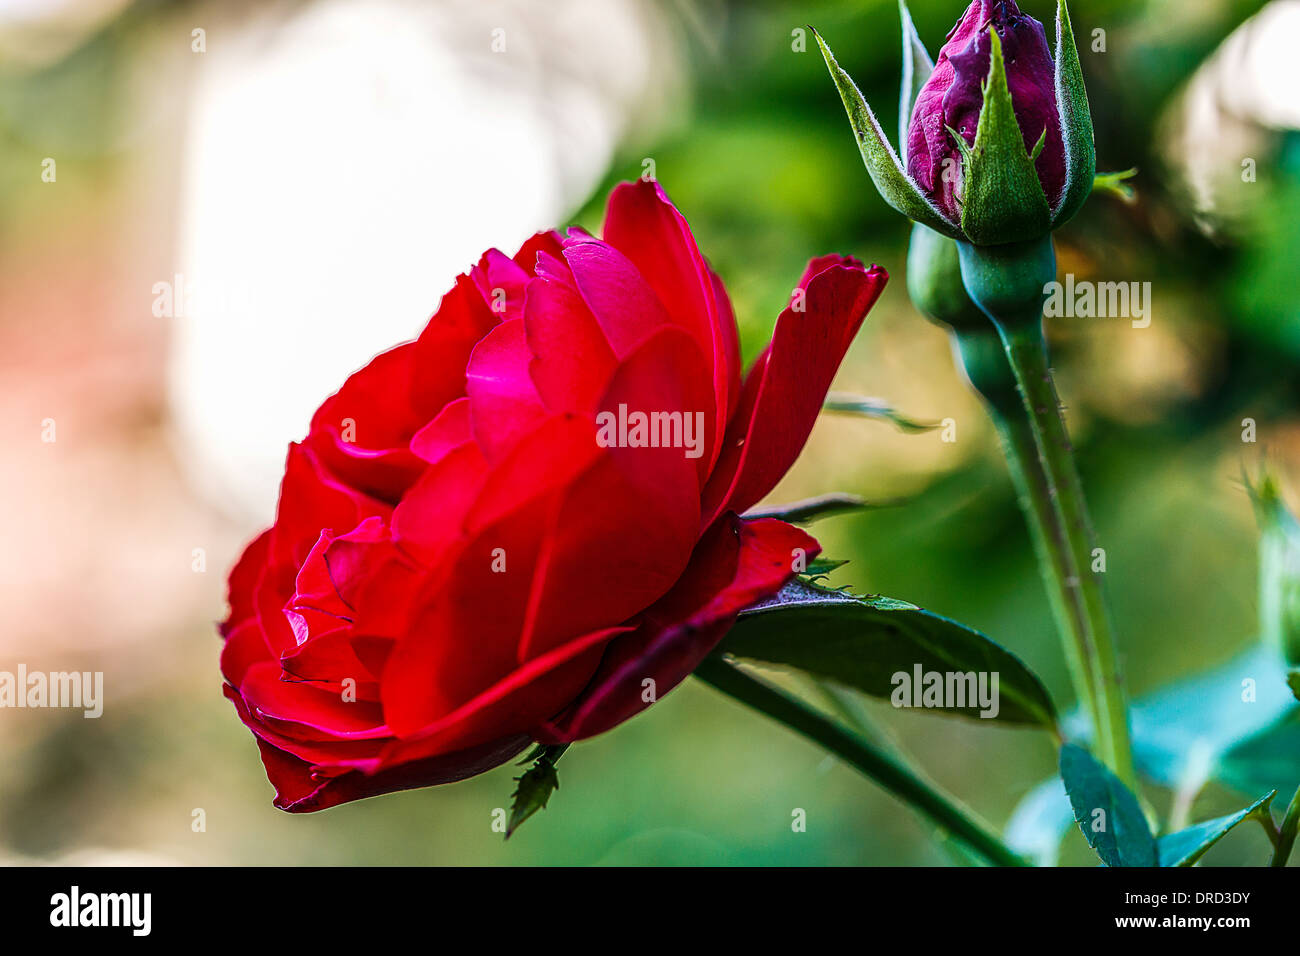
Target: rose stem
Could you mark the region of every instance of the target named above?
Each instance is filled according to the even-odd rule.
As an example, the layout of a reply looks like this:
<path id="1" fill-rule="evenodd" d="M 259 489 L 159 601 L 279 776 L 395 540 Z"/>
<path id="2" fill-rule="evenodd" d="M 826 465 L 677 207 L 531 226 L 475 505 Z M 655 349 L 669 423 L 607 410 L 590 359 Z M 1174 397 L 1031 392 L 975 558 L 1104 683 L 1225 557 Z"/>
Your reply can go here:
<path id="1" fill-rule="evenodd" d="M 1056 259 L 1050 234 L 1036 240 L 990 247 L 957 242 L 963 282 L 972 300 L 994 322 L 1020 390 L 1025 419 L 1033 437 L 1046 488 L 1030 488 L 1031 495 L 1046 496 L 1045 506 L 1052 509 L 1064 541 L 1052 539 L 1048 542 L 1062 553 L 1051 564 L 1055 575 L 1070 570 L 1059 586 L 1076 593 L 1089 622 L 1086 636 L 1075 651 L 1087 665 L 1097 717 L 1095 746 L 1100 759 L 1130 787 L 1136 788 L 1125 698 L 1112 636 L 1112 627 L 1099 575 L 1092 571 L 1094 541 L 1083 492 L 1048 359 L 1043 329 L 1043 308 L 1049 286 L 1056 278 Z"/>
<path id="2" fill-rule="evenodd" d="M 752 677 L 720 657 L 706 658 L 694 673 L 707 684 L 816 742 L 948 831 L 995 866 L 1029 866 L 1028 862 L 1006 846 L 995 832 L 968 809 L 921 778 L 908 766 L 864 738 L 830 720 L 803 702 Z"/>
<path id="3" fill-rule="evenodd" d="M 1279 836 L 1270 865 L 1274 867 L 1285 867 L 1287 863 L 1297 836 L 1297 830 L 1300 826 L 1300 787 L 1298 787 L 1289 805 L 1279 832 Z"/>
<path id="4" fill-rule="evenodd" d="M 1068 537 L 1051 502 L 1051 483 L 1041 464 L 1032 427 L 1026 417 L 1017 382 L 996 329 L 990 322 L 985 328 L 951 331 L 958 358 L 972 387 L 981 396 L 1000 437 L 1004 455 L 1028 525 L 1041 572 L 1064 648 L 1076 696 L 1096 728 L 1102 723 L 1088 665 L 1082 650 L 1091 642 L 1089 617 L 1080 588 L 1068 584 L 1078 578 L 1068 543 Z"/>
<path id="5" fill-rule="evenodd" d="M 1007 354 L 1020 386 L 1041 465 L 1049 483 L 1047 492 L 1067 540 L 1068 555 L 1072 558 L 1075 572 L 1063 585 L 1078 594 L 1088 615 L 1090 640 L 1079 650 L 1089 662 L 1099 719 L 1097 729 L 1099 753 L 1106 765 L 1131 787 L 1136 785 L 1131 749 L 1125 696 L 1114 646 L 1111 620 L 1099 576 L 1091 570 L 1094 554 L 1094 539 L 1081 483 L 1048 361 L 1041 323 L 1002 330 Z"/>

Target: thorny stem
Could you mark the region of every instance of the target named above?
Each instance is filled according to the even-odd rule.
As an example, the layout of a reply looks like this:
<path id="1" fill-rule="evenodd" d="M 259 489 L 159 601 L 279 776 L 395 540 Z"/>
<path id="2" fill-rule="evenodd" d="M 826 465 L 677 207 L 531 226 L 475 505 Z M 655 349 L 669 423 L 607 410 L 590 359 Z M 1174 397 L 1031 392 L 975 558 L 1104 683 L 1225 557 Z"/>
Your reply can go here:
<path id="1" fill-rule="evenodd" d="M 974 390 L 983 398 L 1000 437 L 1010 473 L 1031 534 L 1040 569 L 1064 647 L 1076 696 L 1096 727 L 1101 723 L 1088 664 L 1081 650 L 1088 645 L 1089 617 L 1079 589 L 1068 584 L 1076 576 L 1069 549 L 1068 536 L 1052 503 L 1051 481 L 1040 460 L 1033 428 L 1025 413 L 1018 386 L 996 329 L 990 322 L 985 328 L 954 330 L 954 341 L 958 357 Z"/>
<path id="2" fill-rule="evenodd" d="M 1271 867 L 1285 867 L 1287 863 L 1297 837 L 1297 831 L 1300 827 L 1300 787 L 1298 787 L 1289 805 L 1274 846 L 1274 853 L 1270 863 Z"/>
<path id="3" fill-rule="evenodd" d="M 1136 787 L 1125 697 L 1115 650 L 1109 613 L 1098 574 L 1093 572 L 1094 540 L 1083 493 L 1048 360 L 1040 322 L 997 323 L 1011 367 L 1019 383 L 1030 430 L 1047 487 L 1035 493 L 1046 494 L 1060 537 L 1050 543 L 1059 552 L 1053 566 L 1055 575 L 1065 574 L 1060 586 L 1069 594 L 1072 607 L 1081 607 L 1088 625 L 1075 651 L 1085 664 L 1091 685 L 1090 701 L 1096 718 L 1096 742 L 1100 758 L 1130 787 Z"/>
<path id="4" fill-rule="evenodd" d="M 1094 544 L 1083 493 L 1048 360 L 1042 320 L 1048 285 L 1055 280 L 1057 259 L 1050 233 L 1037 239 L 990 247 L 957 242 L 962 282 L 971 300 L 993 322 L 1020 391 L 1021 409 L 1008 411 L 1009 435 L 1028 450 L 1019 421 L 1032 437 L 1034 453 L 1020 456 L 1031 461 L 1036 456 L 1043 481 L 1026 481 L 1028 492 L 1035 500 L 1030 513 L 1044 515 L 1044 539 L 1051 554 L 1048 564 L 1070 613 L 1067 651 L 1083 706 L 1094 719 L 1096 755 L 1125 783 L 1136 790 L 1126 707 L 1112 635 L 1111 624 L 1098 573 L 1093 572 Z"/>

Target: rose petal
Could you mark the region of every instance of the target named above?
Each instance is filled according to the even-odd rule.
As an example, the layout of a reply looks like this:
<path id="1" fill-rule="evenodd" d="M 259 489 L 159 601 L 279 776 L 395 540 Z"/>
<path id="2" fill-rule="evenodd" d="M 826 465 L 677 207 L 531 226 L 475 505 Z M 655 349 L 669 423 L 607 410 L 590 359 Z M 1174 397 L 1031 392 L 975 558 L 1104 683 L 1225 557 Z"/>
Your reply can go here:
<path id="1" fill-rule="evenodd" d="M 523 319 L 511 319 L 496 327 L 475 348 L 469 362 L 467 378 L 472 434 L 490 462 L 499 459 L 525 434 L 535 428 L 546 412 L 529 373 L 532 355 L 528 347 Z"/>
<path id="2" fill-rule="evenodd" d="M 688 224 L 658 183 L 643 180 L 618 185 L 610 194 L 603 231 L 604 239 L 627 257 L 654 290 L 668 315 L 694 337 L 704 354 L 711 359 L 713 388 L 717 401 L 716 431 L 722 433 L 739 384 L 739 358 L 737 332 L 728 301 L 723 307 L 716 294 L 720 286 L 701 254 Z"/>
<path id="3" fill-rule="evenodd" d="M 523 751 L 530 742 L 526 735 L 515 735 L 464 751 L 399 765 L 370 775 L 355 770 L 337 774 L 328 774 L 258 738 L 259 749 L 268 778 L 277 791 L 275 807 L 294 813 L 313 812 L 371 796 L 451 782 L 477 775 L 505 763 Z"/>
<path id="4" fill-rule="evenodd" d="M 708 525 L 725 510 L 743 512 L 767 494 L 794 463 L 816 421 L 829 386 L 849 346 L 888 278 L 884 270 L 874 266 L 867 272 L 855 265 L 835 264 L 808 279 L 800 311 L 798 300 L 784 311 L 777 322 L 770 345 L 749 372 L 738 409 L 730 424 L 719 460 L 705 492 L 704 521 Z"/>
<path id="5" fill-rule="evenodd" d="M 714 525 L 699 543 L 690 565 L 675 588 L 649 611 L 639 629 L 612 641 L 597 674 L 570 711 L 540 730 L 539 740 L 562 743 L 593 736 L 613 727 L 649 706 L 645 689 L 653 688 L 652 700 L 658 700 L 690 674 L 726 634 L 739 611 L 775 593 L 793 576 L 796 556 L 815 557 L 821 549 L 815 540 L 800 530 L 775 519 L 741 520 L 730 514 Z"/>

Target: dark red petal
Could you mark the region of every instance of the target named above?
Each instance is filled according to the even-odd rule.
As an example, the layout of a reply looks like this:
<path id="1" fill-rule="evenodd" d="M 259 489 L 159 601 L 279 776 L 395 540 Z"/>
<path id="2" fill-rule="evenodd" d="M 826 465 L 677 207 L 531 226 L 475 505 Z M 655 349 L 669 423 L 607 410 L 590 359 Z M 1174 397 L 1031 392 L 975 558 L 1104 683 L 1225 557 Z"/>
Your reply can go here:
<path id="1" fill-rule="evenodd" d="M 700 480 L 712 439 L 710 434 L 712 394 L 706 361 L 688 334 L 670 325 L 652 336 L 620 365 L 599 405 L 602 413 L 597 420 L 616 424 L 621 406 L 630 412 L 679 412 L 682 425 L 691 424 L 698 457 L 691 458 L 686 447 L 604 447 L 594 465 L 566 488 L 563 507 L 547 552 L 546 574 L 532 628 L 520 645 L 521 661 L 569 636 L 629 618 L 666 592 L 685 568 L 698 537 Z M 588 432 L 589 442 L 599 437 Z"/>
<path id="2" fill-rule="evenodd" d="M 417 353 L 414 342 L 384 352 L 346 380 L 342 388 L 323 403 L 313 417 L 307 443 L 330 474 L 340 482 L 392 505 L 422 470 L 422 464 L 406 448 L 412 434 L 426 422 L 426 410 L 415 408 L 410 401 L 410 382 Z"/>
<path id="3" fill-rule="evenodd" d="M 393 512 L 393 535 L 399 546 L 428 565 L 437 564 L 445 552 L 462 534 L 461 523 L 465 514 L 476 499 L 490 468 L 478 445 L 470 441 L 447 453 L 429 468 Z"/>
<path id="4" fill-rule="evenodd" d="M 466 394 L 466 371 L 470 356 L 477 343 L 498 323 L 500 317 L 492 312 L 468 276 L 462 275 L 442 300 L 437 311 L 414 345 L 413 366 L 419 373 L 412 376 L 410 383 L 410 401 L 416 410 L 420 426 L 433 419 L 444 406 Z"/>
<path id="5" fill-rule="evenodd" d="M 254 592 L 257 608 L 256 619 L 258 627 L 271 654 L 276 656 L 296 646 L 296 638 L 283 612 L 284 605 L 294 591 L 295 567 L 291 564 L 284 563 L 265 567 Z"/>
<path id="6" fill-rule="evenodd" d="M 735 404 L 734 391 L 738 386 L 739 357 L 735 321 L 718 282 L 701 254 L 687 222 L 657 182 L 638 181 L 618 185 L 609 196 L 603 233 L 604 239 L 625 255 L 651 285 L 669 316 L 692 335 L 712 364 L 712 382 L 717 401 L 717 432 L 724 431 L 727 413 Z"/>
<path id="7" fill-rule="evenodd" d="M 615 355 L 621 358 L 629 354 L 650 336 L 673 322 L 651 287 L 632 262 L 618 250 L 607 243 L 593 239 L 578 240 L 570 239 L 565 242 L 564 258 L 572 272 L 579 293 L 598 323 Z"/>
<path id="8" fill-rule="evenodd" d="M 259 750 L 269 779 L 277 791 L 275 807 L 294 813 L 313 812 L 371 796 L 451 782 L 474 776 L 501 765 L 521 753 L 530 744 L 527 735 L 515 735 L 464 751 L 400 765 L 371 774 L 353 770 L 331 772 L 326 768 L 318 768 L 289 754 L 258 737 Z"/>
<path id="9" fill-rule="evenodd" d="M 843 266 L 859 270 L 865 271 L 865 266 L 860 260 L 854 257 L 831 253 L 816 257 L 810 260 L 796 287 L 797 289 L 806 291 L 810 282 L 818 275 L 836 266 Z"/>
<path id="10" fill-rule="evenodd" d="M 259 625 L 256 619 L 247 619 L 233 628 L 229 633 L 221 653 L 220 664 L 223 676 L 232 684 L 237 686 L 241 683 L 249 668 L 258 663 L 272 659 Z"/>
<path id="11" fill-rule="evenodd" d="M 689 449 L 682 447 L 605 447 L 592 465 L 564 488 L 553 531 L 544 539 L 530 609 L 517 652 L 520 663 L 572 637 L 630 617 L 666 593 L 686 566 L 699 534 L 699 483 L 710 440 L 712 394 L 707 363 L 689 334 L 671 325 L 656 333 L 622 362 L 599 406 L 611 421 L 617 421 L 619 407 L 677 413 L 682 424 L 690 422 L 700 457 L 688 458 Z M 589 431 L 585 440 L 594 441 L 598 437 Z"/>
<path id="12" fill-rule="evenodd" d="M 313 683 L 324 689 L 342 693 L 345 681 L 349 680 L 358 700 L 379 700 L 378 684 L 383 664 L 394 642 L 388 638 L 356 635 L 351 629 L 338 630 L 318 636 L 282 656 L 279 662 L 285 678 Z"/>
<path id="13" fill-rule="evenodd" d="M 557 259 L 562 255 L 563 237 L 557 232 L 553 230 L 539 232 L 526 240 L 514 257 L 514 261 L 519 265 L 531 276 L 536 275 L 538 271 L 537 267 L 539 255 L 545 254 Z"/>
<path id="14" fill-rule="evenodd" d="M 225 622 L 221 626 L 222 636 L 228 636 L 236 626 L 255 615 L 256 611 L 254 592 L 267 560 L 271 533 L 269 529 L 261 534 L 247 546 L 231 572 L 228 581 L 228 600 L 230 611 Z"/>
<path id="15" fill-rule="evenodd" d="M 470 440 L 472 436 L 470 421 L 470 400 L 466 397 L 448 404 L 434 419 L 416 433 L 412 439 L 410 447 L 412 453 L 427 463 L 435 463 L 454 448 Z"/>
<path id="16" fill-rule="evenodd" d="M 336 539 L 332 532 L 324 530 L 297 574 L 294 593 L 285 606 L 290 609 L 308 609 L 324 613 L 335 618 L 349 620 L 354 610 L 340 595 L 331 573 L 331 569 L 326 557 L 327 551 Z M 380 519 L 369 519 L 376 522 Z"/>
<path id="17" fill-rule="evenodd" d="M 389 505 L 339 481 L 323 465 L 315 451 L 295 442 L 289 447 L 285 475 L 282 482 L 276 521 L 271 533 L 269 560 L 271 564 L 291 564 L 295 570 L 302 565 L 324 529 L 331 529 L 340 533 L 350 530 L 367 517 L 389 515 L 392 511 Z"/>
<path id="18" fill-rule="evenodd" d="M 525 287 L 531 276 L 520 264 L 496 249 L 490 249 L 481 258 L 479 262 L 471 271 L 470 275 L 483 299 L 502 322 L 521 317 L 523 305 Z"/>
<path id="19" fill-rule="evenodd" d="M 283 733 L 300 739 L 318 741 L 386 739 L 391 735 L 383 720 L 383 711 L 377 703 L 360 699 L 346 700 L 342 694 L 319 688 L 308 682 L 282 680 L 279 662 L 268 661 L 250 667 L 239 687 L 240 696 L 255 716 Z"/>
<path id="20" fill-rule="evenodd" d="M 242 722 L 257 736 L 281 750 L 286 751 L 299 759 L 324 766 L 368 767 L 376 765 L 387 738 L 339 739 L 281 722 L 273 724 L 254 713 L 237 689 L 226 683 L 222 691 L 235 707 Z"/>
<path id="21" fill-rule="evenodd" d="M 555 416 L 518 442 L 506 457 L 484 473 L 467 500 L 461 488 L 441 494 L 423 479 L 414 492 L 427 494 L 426 498 L 409 497 L 399 508 L 395 521 L 399 538 L 406 547 L 418 549 L 430 571 L 405 627 L 416 639 L 400 641 L 385 672 L 384 700 L 390 723 L 399 735 L 414 732 L 472 698 L 516 666 L 519 643 L 535 601 L 534 584 L 539 578 L 543 541 L 554 532 L 559 505 L 567 488 L 599 457 L 592 422 L 572 416 Z M 441 467 L 435 464 L 426 479 Z"/>
<path id="22" fill-rule="evenodd" d="M 529 373 L 532 355 L 528 348 L 523 319 L 510 319 L 498 326 L 476 346 L 470 359 L 467 374 L 467 390 L 470 401 L 471 428 L 474 438 L 489 461 L 495 461 L 508 452 L 521 437 L 534 429 L 545 416 L 546 412 Z"/>
<path id="23" fill-rule="evenodd" d="M 814 558 L 821 550 L 816 541 L 801 530 L 774 519 L 742 520 L 728 514 L 715 524 L 701 540 L 690 565 L 675 588 L 646 613 L 644 623 L 635 631 L 612 641 L 596 676 L 571 710 L 539 731 L 539 740 L 565 742 L 593 736 L 613 727 L 647 707 L 646 690 L 651 685 L 658 700 L 690 674 L 724 636 L 739 611 L 775 593 L 793 575 L 797 558 Z"/>
<path id="24" fill-rule="evenodd" d="M 725 412 L 725 421 L 729 421 L 734 413 L 740 398 L 742 370 L 739 331 L 730 299 L 720 278 L 710 273 L 718 316 L 719 330 L 719 337 L 725 369 L 727 405 L 723 407 L 719 397 L 719 408 Z"/>
<path id="25" fill-rule="evenodd" d="M 615 355 L 599 324 L 580 295 L 566 263 L 543 257 L 543 271 L 528 287 L 524 316 L 528 345 L 533 357 L 529 371 L 539 396 L 552 412 L 593 412 L 600 396 L 604 393 L 617 366 Z"/>
<path id="26" fill-rule="evenodd" d="M 737 412 L 729 426 L 722 453 L 705 492 L 705 524 L 726 510 L 742 512 L 766 495 L 793 464 L 811 432 L 832 379 L 869 309 L 873 306 L 889 277 L 876 265 L 867 271 L 852 265 L 834 265 L 812 276 L 804 293 L 801 312 L 797 300 L 778 319 L 771 343 L 749 372 Z"/>
<path id="27" fill-rule="evenodd" d="M 584 635 L 529 661 L 494 683 L 456 709 L 415 730 L 409 739 L 395 740 L 385 748 L 382 758 L 387 763 L 421 758 L 477 745 L 501 735 L 527 731 L 564 707 L 587 683 L 596 669 L 606 644 L 628 628 L 618 626 Z M 407 702 L 414 700 L 420 689 L 405 678 L 399 658 L 396 654 L 384 681 L 387 692 L 390 680 L 409 685 L 396 697 Z M 404 706 L 392 707 L 385 696 L 385 711 L 391 727 L 409 717 Z"/>

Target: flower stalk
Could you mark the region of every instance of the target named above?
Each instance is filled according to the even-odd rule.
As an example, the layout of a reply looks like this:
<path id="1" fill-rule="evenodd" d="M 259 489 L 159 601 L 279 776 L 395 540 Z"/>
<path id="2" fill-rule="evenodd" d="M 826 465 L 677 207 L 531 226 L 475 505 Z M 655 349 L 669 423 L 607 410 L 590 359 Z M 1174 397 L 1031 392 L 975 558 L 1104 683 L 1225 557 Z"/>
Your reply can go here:
<path id="1" fill-rule="evenodd" d="M 1131 787 L 1135 785 L 1126 703 L 1113 636 L 1113 629 L 1099 574 L 1092 570 L 1097 554 L 1085 499 L 1049 362 L 1041 320 L 1046 285 L 1055 279 L 1055 258 L 1050 236 L 1026 243 L 987 247 L 957 242 L 964 285 L 975 304 L 993 321 L 1022 398 L 1021 415 L 1007 414 L 1007 421 L 1022 420 L 1025 426 L 1014 425 L 1021 466 L 1032 457 L 1023 431 L 1030 434 L 1041 480 L 1025 480 L 1025 490 L 1034 502 L 1028 512 L 1031 521 L 1042 526 L 1041 536 L 1050 556 L 1047 563 L 1055 588 L 1069 609 L 1070 622 L 1065 634 L 1073 646 L 1067 649 L 1081 702 L 1093 717 L 1098 755 L 1117 776 Z"/>
<path id="2" fill-rule="evenodd" d="M 1054 502 L 1052 478 L 1043 467 L 1034 430 L 999 331 L 989 317 L 972 301 L 963 283 L 960 252 L 956 243 L 919 224 L 914 227 L 909 250 L 907 284 L 912 301 L 923 314 L 949 330 L 957 364 L 984 403 L 997 431 L 1029 530 L 1064 650 L 1077 699 L 1095 728 L 1105 723 L 1093 689 L 1093 678 L 1086 649 L 1092 643 L 1090 618 L 1081 588 L 1072 584 L 1080 578 L 1073 561 L 1068 535 Z"/>
<path id="3" fill-rule="evenodd" d="M 1278 832 L 1278 837 L 1274 847 L 1274 853 L 1270 863 L 1272 867 L 1285 867 L 1291 854 L 1300 826 L 1300 786 L 1294 794 L 1286 812 L 1283 822 Z"/>
<path id="4" fill-rule="evenodd" d="M 1088 610 L 1080 588 L 1070 584 L 1077 579 L 1068 539 L 1057 509 L 1052 506 L 1052 483 L 1040 460 L 1035 433 L 1020 396 L 1017 380 L 1009 365 L 1001 339 L 994 326 L 986 321 L 981 329 L 953 330 L 954 346 L 972 387 L 984 400 L 988 414 L 996 427 L 1021 508 L 1026 518 L 1038 563 L 1062 642 L 1076 696 L 1095 728 L 1103 722 L 1093 690 L 1092 676 L 1084 650 L 1091 640 Z"/>

